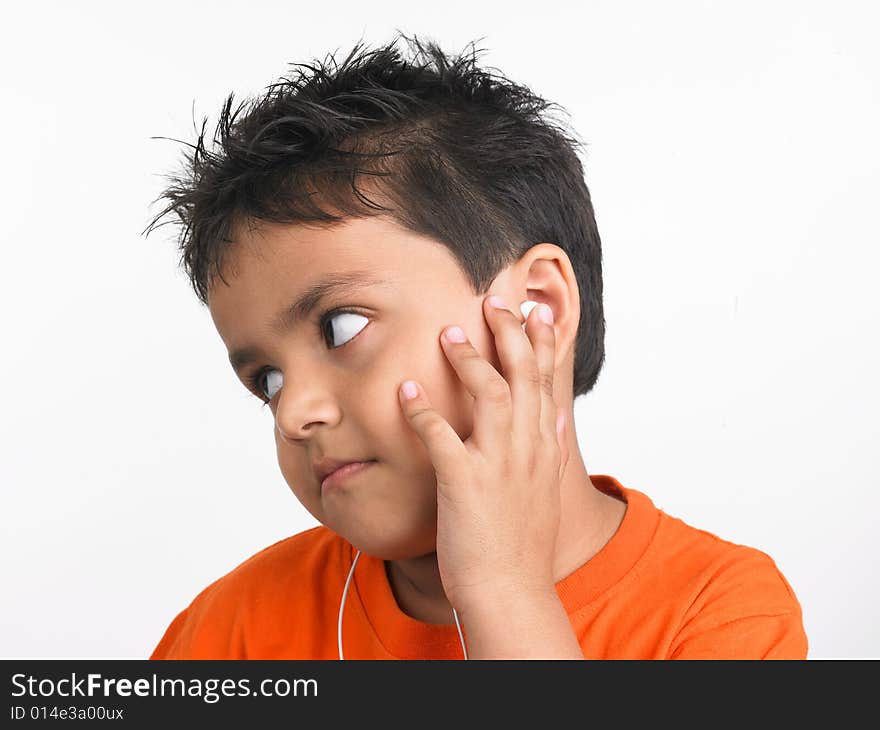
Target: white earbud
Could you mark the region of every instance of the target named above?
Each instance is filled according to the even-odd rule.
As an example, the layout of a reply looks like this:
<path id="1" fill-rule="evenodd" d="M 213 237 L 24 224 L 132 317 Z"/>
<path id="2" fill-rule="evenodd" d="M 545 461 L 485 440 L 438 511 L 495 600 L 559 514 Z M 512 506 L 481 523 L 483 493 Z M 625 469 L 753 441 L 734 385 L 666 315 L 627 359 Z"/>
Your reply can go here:
<path id="1" fill-rule="evenodd" d="M 524 319 L 527 319 L 531 311 L 534 307 L 538 305 L 538 302 L 531 300 L 525 300 L 520 305 L 520 309 Z M 521 327 L 525 330 L 525 321 Z"/>

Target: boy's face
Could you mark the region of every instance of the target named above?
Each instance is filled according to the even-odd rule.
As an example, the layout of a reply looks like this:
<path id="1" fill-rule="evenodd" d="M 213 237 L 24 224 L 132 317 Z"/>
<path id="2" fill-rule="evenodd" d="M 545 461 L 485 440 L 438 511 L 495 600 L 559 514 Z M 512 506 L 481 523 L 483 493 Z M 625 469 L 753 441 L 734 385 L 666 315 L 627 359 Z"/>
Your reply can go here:
<path id="1" fill-rule="evenodd" d="M 230 286 L 217 279 L 211 287 L 207 306 L 230 355 L 245 348 L 252 351 L 253 359 L 240 367 L 239 378 L 267 370 L 255 387 L 271 400 L 278 461 L 284 478 L 300 502 L 318 520 L 367 553 L 389 560 L 417 557 L 436 550 L 436 480 L 426 449 L 403 415 L 397 394 L 403 379 L 416 379 L 425 389 L 433 405 L 464 441 L 471 433 L 473 400 L 444 355 L 438 336 L 447 325 L 460 324 L 481 355 L 501 371 L 492 334 L 483 316 L 482 295 L 475 295 L 452 254 L 440 244 L 406 230 L 384 217 L 350 219 L 331 230 L 263 223 L 257 233 L 242 230 L 223 273 Z M 331 275 L 352 273 L 355 282 L 371 278 L 380 281 L 327 294 L 304 319 L 294 321 L 288 329 L 273 329 L 274 320 L 308 289 Z M 324 459 L 377 462 L 324 495 L 313 469 L 313 462 Z M 331 312 L 342 307 L 352 313 Z"/>

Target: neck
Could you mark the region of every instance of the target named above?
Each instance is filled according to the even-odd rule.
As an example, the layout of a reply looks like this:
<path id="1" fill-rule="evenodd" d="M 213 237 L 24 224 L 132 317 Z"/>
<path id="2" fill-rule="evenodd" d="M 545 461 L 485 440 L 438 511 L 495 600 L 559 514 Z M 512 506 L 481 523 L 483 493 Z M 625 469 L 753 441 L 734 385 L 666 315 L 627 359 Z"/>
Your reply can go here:
<path id="1" fill-rule="evenodd" d="M 589 477 L 581 457 L 575 432 L 572 427 L 568 432 L 570 458 L 560 485 L 561 509 L 560 525 L 555 548 L 554 582 L 558 583 L 586 563 L 604 547 L 618 529 L 626 509 L 626 504 L 596 489 Z M 385 562 L 386 571 L 393 594 L 402 611 L 415 619 L 432 624 L 454 624 L 451 606 L 442 587 L 436 552 L 413 558 Z M 573 424 L 573 419 L 569 417 L 568 424 Z"/>

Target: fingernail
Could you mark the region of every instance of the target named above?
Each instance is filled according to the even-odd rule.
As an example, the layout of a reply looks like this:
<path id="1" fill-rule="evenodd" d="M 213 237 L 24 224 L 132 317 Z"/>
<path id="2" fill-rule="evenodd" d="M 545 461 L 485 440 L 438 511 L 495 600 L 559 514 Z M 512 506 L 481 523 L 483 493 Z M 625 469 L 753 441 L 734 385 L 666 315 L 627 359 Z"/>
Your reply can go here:
<path id="1" fill-rule="evenodd" d="M 508 309 L 507 305 L 502 298 L 496 295 L 491 295 L 488 300 L 490 306 L 500 309 Z"/>
<path id="2" fill-rule="evenodd" d="M 466 341 L 466 337 L 462 329 L 457 326 L 451 326 L 445 330 L 444 335 L 449 342 L 461 343 Z"/>
<path id="3" fill-rule="evenodd" d="M 543 303 L 539 305 L 538 311 L 538 315 L 541 320 L 548 325 L 552 325 L 554 320 L 553 315 L 552 309 L 547 304 Z"/>
<path id="4" fill-rule="evenodd" d="M 416 397 L 418 393 L 417 387 L 414 381 L 408 380 L 403 383 L 402 388 L 403 394 L 407 399 L 411 399 Z"/>

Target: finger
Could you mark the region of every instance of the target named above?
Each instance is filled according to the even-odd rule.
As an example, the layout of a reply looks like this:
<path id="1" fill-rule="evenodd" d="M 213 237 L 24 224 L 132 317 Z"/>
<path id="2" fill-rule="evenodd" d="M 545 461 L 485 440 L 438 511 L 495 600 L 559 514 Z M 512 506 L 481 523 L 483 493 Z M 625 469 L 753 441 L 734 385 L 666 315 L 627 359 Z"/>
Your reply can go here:
<path id="1" fill-rule="evenodd" d="M 558 408 L 556 420 L 556 425 L 557 443 L 559 447 L 561 457 L 558 477 L 561 482 L 567 465 L 570 457 L 570 451 L 568 446 L 567 431 L 567 421 L 563 407 Z"/>
<path id="2" fill-rule="evenodd" d="M 511 432 L 512 420 L 512 401 L 509 387 L 502 375 L 477 351 L 460 327 L 454 326 L 445 329 L 440 337 L 443 350 L 462 383 L 475 399 L 472 432 L 471 438 L 482 453 L 500 453 L 497 449 L 502 449 Z M 449 335 L 457 335 L 463 341 L 450 340 Z"/>
<path id="3" fill-rule="evenodd" d="M 541 303 L 531 311 L 526 321 L 525 330 L 532 344 L 535 356 L 539 386 L 540 408 L 539 422 L 541 432 L 547 443 L 553 443 L 556 427 L 557 407 L 554 398 L 554 388 L 556 347 L 555 332 L 552 309 L 545 303 Z"/>
<path id="4" fill-rule="evenodd" d="M 408 380 L 403 382 L 398 390 L 399 399 L 405 416 L 425 446 L 437 476 L 438 483 L 453 484 L 462 482 L 459 470 L 466 461 L 467 453 L 462 441 L 449 423 L 432 407 L 426 394 L 419 384 L 414 381 Z M 410 398 L 411 386 L 415 387 L 415 395 Z"/>
<path id="5" fill-rule="evenodd" d="M 534 350 L 529 335 L 523 330 L 521 320 L 506 304 L 500 297 L 494 295 L 486 298 L 484 303 L 485 317 L 494 336 L 496 349 L 504 378 L 508 384 L 511 393 L 513 417 L 512 428 L 520 436 L 533 442 L 540 429 L 541 399 L 540 386 L 540 375 Z"/>

